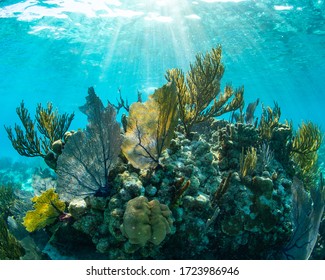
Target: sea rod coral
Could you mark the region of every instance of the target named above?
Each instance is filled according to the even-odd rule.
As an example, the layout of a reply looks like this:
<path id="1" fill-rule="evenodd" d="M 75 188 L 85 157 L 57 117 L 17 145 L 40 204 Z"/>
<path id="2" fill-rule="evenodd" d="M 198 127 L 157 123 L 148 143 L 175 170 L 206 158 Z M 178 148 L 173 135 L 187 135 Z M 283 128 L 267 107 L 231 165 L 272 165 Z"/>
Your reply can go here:
<path id="1" fill-rule="evenodd" d="M 221 46 L 219 46 L 204 55 L 200 54 L 196 56 L 195 64 L 190 64 L 190 69 L 185 76 L 181 69 L 174 69 L 168 70 L 165 76 L 168 81 L 170 82 L 174 81 L 177 88 L 177 96 L 180 113 L 180 118 L 187 136 L 188 138 L 194 124 L 202 122 L 210 118 L 220 116 L 228 112 L 234 111 L 241 107 L 243 102 L 243 95 L 244 91 L 243 87 L 234 90 L 230 84 L 227 85 L 223 93 L 220 90 L 220 82 L 224 73 L 224 66 L 221 61 L 221 55 L 222 51 Z"/>
<path id="2" fill-rule="evenodd" d="M 57 110 L 53 111 L 53 105 L 49 102 L 45 108 L 39 103 L 36 110 L 35 120 L 32 120 L 30 114 L 23 101 L 22 101 L 20 105 L 16 110 L 18 116 L 22 123 L 23 128 L 15 123 L 14 132 L 11 127 L 5 126 L 9 138 L 14 148 L 20 155 L 30 157 L 35 157 L 39 156 L 42 157 L 50 168 L 56 169 L 57 158 L 60 153 L 54 148 L 53 150 L 53 145 L 57 141 L 62 141 L 74 117 L 74 113 L 70 114 L 65 113 L 61 115 Z"/>

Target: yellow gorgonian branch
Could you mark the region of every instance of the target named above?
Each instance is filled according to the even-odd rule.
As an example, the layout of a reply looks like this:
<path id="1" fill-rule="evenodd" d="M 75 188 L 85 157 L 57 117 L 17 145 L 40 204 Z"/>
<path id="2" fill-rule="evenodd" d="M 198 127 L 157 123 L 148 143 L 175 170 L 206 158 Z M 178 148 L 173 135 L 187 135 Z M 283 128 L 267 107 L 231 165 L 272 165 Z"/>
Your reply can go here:
<path id="1" fill-rule="evenodd" d="M 58 220 L 59 216 L 66 213 L 64 211 L 66 207 L 65 202 L 61 201 L 58 195 L 53 188 L 45 191 L 40 196 L 36 196 L 31 200 L 34 204 L 34 210 L 28 211 L 25 216 L 23 220 L 23 225 L 26 227 L 27 231 L 32 232 L 43 228 L 53 223 Z"/>

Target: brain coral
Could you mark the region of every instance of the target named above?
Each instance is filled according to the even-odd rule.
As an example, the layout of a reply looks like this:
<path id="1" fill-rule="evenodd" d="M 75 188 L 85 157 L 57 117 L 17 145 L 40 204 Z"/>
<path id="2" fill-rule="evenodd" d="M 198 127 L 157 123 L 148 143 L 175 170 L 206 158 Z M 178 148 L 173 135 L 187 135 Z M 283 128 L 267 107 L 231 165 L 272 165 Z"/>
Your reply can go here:
<path id="1" fill-rule="evenodd" d="M 172 220 L 172 214 L 167 205 L 161 204 L 157 200 L 153 200 L 149 202 L 147 198 L 143 196 L 140 196 L 128 201 L 126 209 L 123 218 L 123 223 L 121 226 L 121 230 L 124 235 L 128 238 L 131 244 L 137 244 L 141 246 L 145 246 L 149 241 L 155 245 L 159 245 L 165 238 L 167 234 L 171 232 Z"/>

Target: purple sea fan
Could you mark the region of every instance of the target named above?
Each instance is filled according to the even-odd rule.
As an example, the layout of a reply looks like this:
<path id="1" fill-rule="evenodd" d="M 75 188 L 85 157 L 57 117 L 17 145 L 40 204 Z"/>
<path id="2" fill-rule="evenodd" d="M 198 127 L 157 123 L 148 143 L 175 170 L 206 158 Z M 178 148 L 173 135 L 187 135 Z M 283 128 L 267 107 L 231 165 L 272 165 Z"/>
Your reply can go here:
<path id="1" fill-rule="evenodd" d="M 324 212 L 325 202 L 325 186 L 322 175 L 321 177 L 320 184 L 311 188 L 310 193 L 305 190 L 302 182 L 295 177 L 292 186 L 292 203 L 293 225 L 294 227 L 292 236 L 288 243 L 283 250 L 283 255 L 284 259 L 309 259 L 316 242 L 320 224 Z"/>
<path id="2" fill-rule="evenodd" d="M 107 196 L 109 193 L 109 187 L 108 176 L 111 169 L 119 154 L 122 141 L 122 137 L 120 133 L 120 127 L 116 119 L 116 111 L 109 103 L 105 108 L 104 106 L 92 87 L 88 89 L 88 94 L 85 105 L 79 108 L 88 118 L 88 124 L 86 129 L 75 133 L 69 137 L 62 153 L 59 157 L 57 168 L 58 180 L 57 191 L 62 199 L 70 200 L 74 197 L 85 197 L 91 195 Z"/>

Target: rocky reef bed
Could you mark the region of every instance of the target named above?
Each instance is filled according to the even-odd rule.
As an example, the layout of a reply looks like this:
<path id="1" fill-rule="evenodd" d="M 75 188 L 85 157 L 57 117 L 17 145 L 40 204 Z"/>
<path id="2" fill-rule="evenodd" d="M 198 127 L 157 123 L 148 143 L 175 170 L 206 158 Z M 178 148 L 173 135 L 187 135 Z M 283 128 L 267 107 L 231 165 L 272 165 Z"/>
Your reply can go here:
<path id="1" fill-rule="evenodd" d="M 265 155 L 261 149 L 257 129 L 249 125 L 233 124 L 223 121 L 215 121 L 208 126 L 210 133 L 193 132 L 191 142 L 179 131 L 161 160 L 161 166 L 151 174 L 142 174 L 129 165 L 121 163 L 116 167 L 119 171 L 112 181 L 112 196 L 108 199 L 95 197 L 70 203 L 71 214 L 77 218 L 70 226 L 90 237 L 97 250 L 109 258 L 117 258 L 192 259 L 259 259 L 280 258 L 282 249 L 290 237 L 292 231 L 291 218 L 291 187 L 292 181 L 278 161 L 274 158 L 265 165 Z M 159 242 L 153 242 L 150 238 L 145 242 L 133 240 L 123 229 L 128 221 L 137 229 L 142 227 L 141 222 L 127 220 L 129 205 L 139 196 L 168 206 L 170 213 L 164 217 L 166 225 L 158 225 L 157 229 L 164 238 L 160 237 Z M 242 150 L 255 145 L 258 149 L 258 170 L 241 178 L 240 161 Z M 143 227 L 148 226 L 145 221 L 149 221 L 151 232 L 155 231 L 155 224 L 151 224 L 152 214 L 148 213 L 150 219 L 144 219 Z M 141 210 L 139 205 L 139 215 L 145 215 Z M 142 206 L 147 209 L 151 207 Z"/>
<path id="2" fill-rule="evenodd" d="M 274 149 L 267 151 L 258 134 L 258 130 L 251 125 L 235 124 L 224 121 L 214 121 L 200 126 L 197 132 L 192 133 L 190 142 L 183 133 L 178 131 L 169 148 L 164 153 L 159 167 L 152 172 L 135 169 L 122 158 L 110 173 L 111 195 L 107 197 L 96 197 L 76 198 L 68 202 L 68 209 L 72 217 L 47 227 L 41 239 L 47 235 L 51 237 L 46 248 L 52 247 L 52 251 L 47 252 L 52 258 L 69 258 L 138 259 L 280 259 L 293 231 L 292 216 L 292 178 L 277 158 L 283 158 L 282 144 L 278 141 L 269 143 Z M 250 147 L 256 147 L 257 155 L 256 167 L 243 176 L 243 152 Z M 39 177 L 34 182 L 35 186 L 48 185 L 53 188 L 53 179 Z M 286 139 L 287 130 L 284 126 L 276 139 Z M 80 248 L 87 248 L 87 254 Z M 39 237 L 35 235 L 36 244 Z"/>

